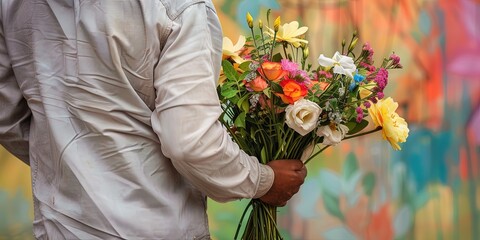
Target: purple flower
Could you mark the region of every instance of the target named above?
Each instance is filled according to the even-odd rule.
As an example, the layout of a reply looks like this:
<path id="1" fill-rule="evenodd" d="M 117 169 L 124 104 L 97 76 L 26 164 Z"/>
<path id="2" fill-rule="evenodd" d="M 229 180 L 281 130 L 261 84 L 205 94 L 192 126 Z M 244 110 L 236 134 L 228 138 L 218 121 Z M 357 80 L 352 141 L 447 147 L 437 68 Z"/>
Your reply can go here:
<path id="1" fill-rule="evenodd" d="M 373 54 L 373 49 L 367 41 L 366 44 L 365 42 L 362 48 L 363 51 L 372 52 Z"/>
<path id="2" fill-rule="evenodd" d="M 369 64 L 365 62 L 360 62 L 359 66 L 360 64 L 360 68 L 361 67 L 365 68 L 366 70 L 372 72 L 376 70 L 375 66 Z"/>
<path id="3" fill-rule="evenodd" d="M 373 57 L 374 51 L 373 49 L 368 42 L 363 45 L 362 50 L 365 53 L 361 53 L 366 55 L 366 59 L 367 63 L 372 64 L 373 62 Z"/>
<path id="4" fill-rule="evenodd" d="M 382 92 L 378 92 L 377 95 L 378 100 L 379 99 L 383 99 L 384 97 L 384 93 Z"/>
<path id="5" fill-rule="evenodd" d="M 287 59 L 282 59 L 281 62 L 282 69 L 288 71 L 290 76 L 295 76 L 298 70 L 298 64 L 294 62 L 290 61 Z"/>
<path id="6" fill-rule="evenodd" d="M 310 79 L 307 72 L 303 70 L 298 70 L 295 72 L 295 76 L 296 78 L 300 77 L 301 79 L 301 81 L 308 81 L 309 83 Z"/>
<path id="7" fill-rule="evenodd" d="M 390 56 L 390 60 L 392 60 L 393 65 L 398 65 L 400 62 L 400 58 L 399 56 L 395 54 L 391 54 Z"/>
<path id="8" fill-rule="evenodd" d="M 378 85 L 380 91 L 384 91 L 383 90 L 386 86 L 388 82 L 388 72 L 386 69 L 382 68 L 380 68 L 377 73 L 374 80 L 377 84 L 377 87 Z"/>
<path id="9" fill-rule="evenodd" d="M 356 120 L 359 124 L 361 122 L 364 116 L 363 109 L 361 107 L 357 107 L 356 110 L 357 115 Z"/>
<path id="10" fill-rule="evenodd" d="M 332 73 L 325 71 L 322 70 L 318 72 L 319 77 L 323 77 L 322 76 L 328 79 L 329 79 L 333 77 Z"/>
<path id="11" fill-rule="evenodd" d="M 360 123 L 363 119 L 363 115 L 357 115 L 356 120 L 357 123 Z"/>
<path id="12" fill-rule="evenodd" d="M 370 108 L 371 104 L 369 101 L 364 102 L 363 104 L 366 108 Z"/>

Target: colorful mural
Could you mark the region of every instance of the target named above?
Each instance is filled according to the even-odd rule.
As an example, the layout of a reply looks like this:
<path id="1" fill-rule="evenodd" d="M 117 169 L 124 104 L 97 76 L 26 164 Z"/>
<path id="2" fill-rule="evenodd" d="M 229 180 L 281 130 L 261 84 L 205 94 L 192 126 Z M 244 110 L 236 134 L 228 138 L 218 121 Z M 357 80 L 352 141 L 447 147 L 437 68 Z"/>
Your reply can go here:
<path id="1" fill-rule="evenodd" d="M 390 72 L 392 80 L 386 90 L 401 104 L 401 114 L 409 122 L 410 134 L 407 143 L 402 145 L 402 151 L 393 151 L 390 146 L 378 137 L 352 139 L 326 151 L 309 163 L 307 180 L 299 192 L 279 213 L 279 224 L 286 239 L 324 239 L 328 240 L 371 239 L 387 240 L 392 239 L 480 239 L 480 0 L 299 0 L 214 0 L 226 36 L 236 40 L 239 34 L 247 34 L 244 17 L 248 10 L 255 18 L 263 17 L 267 9 L 272 9 L 272 14 L 281 16 L 283 22 L 297 20 L 310 28 L 306 36 L 310 42 L 311 62 L 320 54 L 331 55 L 338 48 L 342 39 L 348 38 L 356 28 L 362 41 L 368 41 L 375 50 L 376 62 L 393 51 L 400 56 L 404 69 Z M 0 239 L 31 239 L 32 209 L 28 167 L 0 149 Z M 209 217 L 213 239 L 232 239 L 246 200 L 222 204 L 209 201 Z"/>

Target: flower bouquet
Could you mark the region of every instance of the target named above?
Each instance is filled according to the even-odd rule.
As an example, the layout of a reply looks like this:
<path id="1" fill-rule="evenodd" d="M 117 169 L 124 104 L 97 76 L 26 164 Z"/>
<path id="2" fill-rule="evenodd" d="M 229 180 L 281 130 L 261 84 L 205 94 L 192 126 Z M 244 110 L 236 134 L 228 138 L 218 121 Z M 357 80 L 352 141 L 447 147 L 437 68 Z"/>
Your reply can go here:
<path id="1" fill-rule="evenodd" d="M 349 42 L 343 41 L 340 52 L 336 52 L 331 59 L 321 54 L 318 58 L 318 65 L 314 66 L 308 62 L 309 49 L 308 42 L 304 37 L 308 27 L 299 27 L 299 23 L 295 21 L 282 25 L 279 16 L 270 28 L 269 13 L 268 10 L 265 27 L 260 19 L 256 28 L 251 14 L 247 14 L 247 22 L 251 32 L 251 37 L 240 36 L 235 45 L 229 38 L 224 37 L 222 69 L 218 87 L 218 93 L 223 110 L 220 120 L 229 132 L 233 140 L 248 154 L 255 156 L 264 164 L 275 159 L 302 159 L 306 165 L 316 155 L 328 147 L 335 145 L 343 140 L 375 132 L 382 131 L 383 138 L 389 141 L 394 149 L 399 150 L 401 142 L 405 142 L 409 131 L 406 121 L 395 112 L 398 104 L 389 97 L 385 99 L 384 90 L 388 82 L 388 69 L 402 68 L 398 55 L 392 54 L 389 58 L 385 58 L 379 67 L 374 67 L 373 50 L 368 43 L 363 44 L 361 50 L 356 50 L 358 38 L 355 32 Z M 241 239 L 282 239 L 276 224 L 276 208 L 256 199 L 251 199 L 242 216 L 234 239 L 238 239 L 247 211 L 251 210 Z M 370 116 L 375 128 L 367 131 L 363 130 L 369 125 L 366 116 Z M 321 149 L 315 151 L 316 146 Z"/>

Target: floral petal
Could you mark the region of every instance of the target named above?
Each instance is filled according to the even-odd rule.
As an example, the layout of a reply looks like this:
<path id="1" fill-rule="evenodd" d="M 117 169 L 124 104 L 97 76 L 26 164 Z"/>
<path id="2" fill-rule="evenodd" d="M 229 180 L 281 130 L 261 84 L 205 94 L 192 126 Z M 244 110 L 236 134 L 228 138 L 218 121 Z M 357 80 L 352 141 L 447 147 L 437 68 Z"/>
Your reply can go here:
<path id="1" fill-rule="evenodd" d="M 242 49 L 244 46 L 246 42 L 246 40 L 245 36 L 241 35 L 240 35 L 238 40 L 236 44 L 234 45 L 236 46 L 233 46 L 234 51 L 238 51 Z"/>
<path id="2" fill-rule="evenodd" d="M 304 34 L 308 31 L 308 27 L 304 27 L 306 26 L 300 28 L 295 31 L 294 36 L 299 36 Z"/>
<path id="3" fill-rule="evenodd" d="M 318 63 L 323 66 L 326 67 L 330 67 L 334 65 L 335 61 L 333 59 L 326 57 L 322 54 L 321 54 L 318 59 Z"/>
<path id="4" fill-rule="evenodd" d="M 226 50 L 232 51 L 233 53 L 233 47 L 234 49 L 233 45 L 234 46 L 232 41 L 227 37 L 224 37 L 223 40 L 222 48 Z"/>
<path id="5" fill-rule="evenodd" d="M 284 24 L 282 28 L 283 30 L 283 36 L 287 36 L 292 37 L 296 36 L 294 34 L 297 29 L 298 29 L 299 23 L 296 21 L 292 21 L 292 22 Z"/>

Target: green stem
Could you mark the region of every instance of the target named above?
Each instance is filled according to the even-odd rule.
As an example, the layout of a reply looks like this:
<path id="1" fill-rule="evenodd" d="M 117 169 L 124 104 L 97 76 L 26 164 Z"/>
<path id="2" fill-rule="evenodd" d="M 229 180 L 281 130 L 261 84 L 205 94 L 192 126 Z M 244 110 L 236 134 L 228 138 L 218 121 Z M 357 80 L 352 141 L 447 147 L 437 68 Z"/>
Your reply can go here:
<path id="1" fill-rule="evenodd" d="M 285 59 L 288 59 L 288 55 L 286 49 L 286 44 L 284 43 L 281 45 L 283 46 L 283 50 L 285 55 Z"/>
<path id="2" fill-rule="evenodd" d="M 346 137 L 342 140 L 344 140 L 352 138 L 358 137 L 369 134 L 382 130 L 382 126 L 381 128 L 380 126 L 372 130 L 365 132 L 364 132 L 357 134 Z"/>
<path id="3" fill-rule="evenodd" d="M 273 57 L 273 51 L 275 47 L 276 43 L 276 37 L 277 33 L 275 30 L 274 35 L 271 48 L 270 57 L 270 61 L 272 61 Z"/>
<path id="4" fill-rule="evenodd" d="M 267 49 L 265 47 L 265 40 L 263 32 L 263 29 L 260 29 L 262 41 L 263 51 L 265 56 L 267 53 Z"/>
<path id="5" fill-rule="evenodd" d="M 383 128 L 382 127 L 378 127 L 374 129 L 366 132 L 364 132 L 357 134 L 346 137 L 342 140 L 346 140 L 352 138 L 358 137 L 369 134 L 379 131 Z M 305 165 L 315 157 L 326 149 L 332 145 L 327 145 L 311 156 L 304 162 Z"/>
<path id="6" fill-rule="evenodd" d="M 236 240 L 238 236 L 239 232 L 240 229 L 243 222 L 243 221 L 248 209 L 252 206 L 252 201 L 254 200 L 250 201 L 248 205 L 246 207 L 242 214 L 241 218 L 238 224 L 236 232 L 234 238 Z"/>
<path id="7" fill-rule="evenodd" d="M 314 154 L 307 159 L 304 163 L 305 165 L 311 160 L 326 149 L 332 145 L 328 145 L 324 147 Z"/>
<path id="8" fill-rule="evenodd" d="M 252 36 L 253 44 L 254 42 L 255 49 L 257 49 L 258 61 L 259 63 L 260 61 L 260 54 L 256 41 L 254 32 L 253 28 L 250 28 Z"/>

